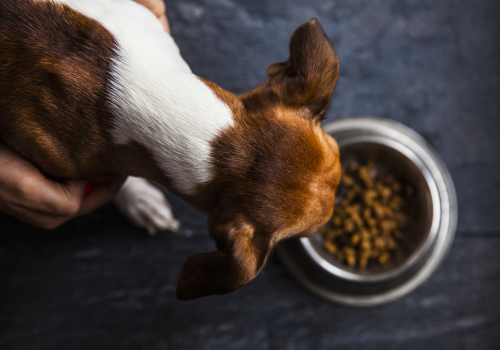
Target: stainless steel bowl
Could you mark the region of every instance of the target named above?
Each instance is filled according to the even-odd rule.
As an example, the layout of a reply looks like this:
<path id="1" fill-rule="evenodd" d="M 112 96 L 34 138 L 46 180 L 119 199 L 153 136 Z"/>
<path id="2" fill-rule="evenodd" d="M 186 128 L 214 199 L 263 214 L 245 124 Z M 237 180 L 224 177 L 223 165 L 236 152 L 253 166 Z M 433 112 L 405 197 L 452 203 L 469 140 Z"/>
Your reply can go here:
<path id="1" fill-rule="evenodd" d="M 373 264 L 365 269 L 345 266 L 337 260 L 322 247 L 323 239 L 318 233 L 308 238 L 286 240 L 278 244 L 276 251 L 286 269 L 299 283 L 312 292 L 330 301 L 352 306 L 371 306 L 388 302 L 404 296 L 422 284 L 436 269 L 448 251 L 455 233 L 457 218 L 457 204 L 455 190 L 451 177 L 444 164 L 437 154 L 423 138 L 410 129 L 396 122 L 374 117 L 362 117 L 337 120 L 324 125 L 323 129 L 337 140 L 341 151 L 342 162 L 353 160 L 363 163 L 371 160 L 378 168 L 389 170 L 405 181 L 412 184 L 416 191 L 413 205 L 417 208 L 416 215 L 410 223 L 402 247 L 387 265 L 380 266 Z"/>

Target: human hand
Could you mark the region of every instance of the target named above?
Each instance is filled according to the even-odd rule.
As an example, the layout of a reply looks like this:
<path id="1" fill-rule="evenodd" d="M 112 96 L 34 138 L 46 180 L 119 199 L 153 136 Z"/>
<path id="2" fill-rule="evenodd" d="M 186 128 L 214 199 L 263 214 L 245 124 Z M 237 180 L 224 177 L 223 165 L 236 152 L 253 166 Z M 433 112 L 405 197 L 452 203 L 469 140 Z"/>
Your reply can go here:
<path id="1" fill-rule="evenodd" d="M 119 190 L 126 177 L 122 177 L 103 184 L 96 184 L 88 195 L 84 194 L 86 185 L 90 182 L 83 180 L 71 180 L 60 183 L 47 178 L 30 162 L 17 154 L 0 142 L 0 210 L 36 227 L 47 229 L 53 229 L 74 218 L 92 211 L 111 200 Z"/>
<path id="2" fill-rule="evenodd" d="M 136 2 L 146 7 L 153 12 L 160 21 L 162 24 L 166 32 L 171 33 L 169 23 L 166 14 L 166 7 L 163 1 L 164 0 L 133 0 Z"/>

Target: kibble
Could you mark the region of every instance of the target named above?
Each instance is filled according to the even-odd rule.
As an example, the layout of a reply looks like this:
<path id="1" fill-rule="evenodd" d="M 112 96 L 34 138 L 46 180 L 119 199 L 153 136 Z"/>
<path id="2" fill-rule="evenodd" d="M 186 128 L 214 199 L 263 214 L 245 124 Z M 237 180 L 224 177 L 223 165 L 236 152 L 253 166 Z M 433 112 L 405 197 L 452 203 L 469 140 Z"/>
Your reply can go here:
<path id="1" fill-rule="evenodd" d="M 407 206 L 405 202 L 413 196 L 415 191 L 411 185 L 403 184 L 392 175 L 379 172 L 372 162 L 361 166 L 354 162 L 350 162 L 345 170 L 342 179 L 346 192 L 335 209 L 335 213 L 328 223 L 321 228 L 320 233 L 324 236 L 324 248 L 339 260 L 348 265 L 364 268 L 372 261 L 381 265 L 387 264 L 401 246 L 402 234 L 408 222 Z"/>

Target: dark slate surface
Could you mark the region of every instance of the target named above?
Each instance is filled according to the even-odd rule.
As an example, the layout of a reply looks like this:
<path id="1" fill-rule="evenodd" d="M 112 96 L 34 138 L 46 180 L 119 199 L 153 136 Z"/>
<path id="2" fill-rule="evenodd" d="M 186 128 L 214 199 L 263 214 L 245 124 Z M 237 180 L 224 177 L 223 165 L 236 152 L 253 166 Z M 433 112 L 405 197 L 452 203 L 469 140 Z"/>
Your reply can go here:
<path id="1" fill-rule="evenodd" d="M 237 93 L 265 81 L 265 70 L 271 62 L 286 60 L 289 36 L 297 26 L 313 17 L 318 18 L 337 49 L 341 64 L 341 72 L 329 116 L 334 119 L 356 115 L 377 115 L 397 120 L 420 132 L 438 151 L 449 168 L 456 185 L 460 208 L 458 234 L 447 259 L 431 279 L 410 295 L 388 305 L 366 309 L 354 309 L 328 304 L 300 288 L 284 272 L 277 259 L 271 258 L 263 273 L 249 285 L 230 295 L 211 297 L 189 302 L 178 302 L 174 297 L 176 282 L 182 263 L 191 254 L 215 249 L 205 227 L 206 218 L 176 198 L 170 197 L 183 228 L 178 234 L 164 233 L 153 239 L 134 228 L 110 205 L 51 232 L 33 229 L 0 213 L 0 349 L 411 349 L 497 349 L 500 338 L 500 220 L 498 200 L 500 196 L 500 98 L 500 3 L 496 1 L 398 1 L 378 0 L 308 1 L 304 0 L 198 1 L 167 1 L 173 33 L 185 58 L 195 73 Z"/>

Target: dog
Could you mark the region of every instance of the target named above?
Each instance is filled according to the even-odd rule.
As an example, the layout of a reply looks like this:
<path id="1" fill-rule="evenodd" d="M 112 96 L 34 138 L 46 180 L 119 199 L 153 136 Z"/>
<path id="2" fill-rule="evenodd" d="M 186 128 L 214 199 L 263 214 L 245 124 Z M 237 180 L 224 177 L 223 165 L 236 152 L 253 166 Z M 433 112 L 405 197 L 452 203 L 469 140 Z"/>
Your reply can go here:
<path id="1" fill-rule="evenodd" d="M 337 81 L 339 62 L 334 48 L 316 18 L 296 29 L 289 42 L 290 58 L 284 62 L 271 64 L 267 70 L 268 82 L 238 96 L 193 74 L 181 56 L 178 47 L 150 11 L 129 0 L 0 0 L 0 139 L 14 150 L 31 161 L 51 177 L 71 179 L 88 179 L 97 183 L 109 180 L 119 175 L 128 175 L 137 186 L 129 186 L 129 193 L 142 193 L 148 185 L 140 177 L 157 182 L 198 209 L 209 214 L 208 229 L 217 246 L 217 251 L 190 256 L 182 267 L 176 293 L 178 300 L 189 300 L 205 296 L 232 292 L 254 279 L 261 270 L 273 246 L 284 238 L 310 236 L 330 218 L 341 173 L 339 148 L 335 140 L 320 128 Z"/>

